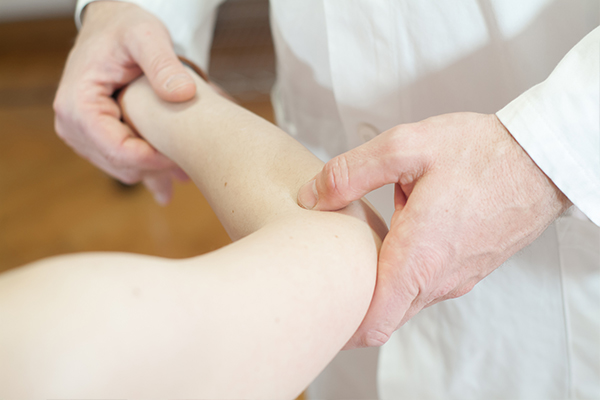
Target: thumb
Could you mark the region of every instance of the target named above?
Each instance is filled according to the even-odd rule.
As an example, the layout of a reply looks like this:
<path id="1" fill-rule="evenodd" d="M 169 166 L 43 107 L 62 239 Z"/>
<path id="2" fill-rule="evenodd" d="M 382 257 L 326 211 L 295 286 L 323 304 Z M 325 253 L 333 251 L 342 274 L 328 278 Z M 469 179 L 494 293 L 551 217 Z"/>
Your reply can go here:
<path id="1" fill-rule="evenodd" d="M 314 179 L 302 186 L 298 194 L 298 204 L 307 209 L 330 211 L 341 209 L 350 203 L 361 198 L 368 193 L 387 184 L 400 182 L 403 174 L 410 172 L 411 179 L 416 178 L 415 169 L 422 170 L 412 157 L 404 157 L 400 136 L 394 133 L 393 129 L 383 133 L 372 140 L 352 150 L 338 156 L 326 163 L 321 172 L 316 175 Z"/>
<path id="2" fill-rule="evenodd" d="M 133 36 L 129 46 L 131 54 L 134 59 L 138 64 L 148 79 L 154 91 L 162 100 L 173 102 L 180 102 L 190 100 L 195 94 L 196 90 L 196 86 L 191 76 L 183 65 L 178 59 L 173 49 L 169 34 L 163 27 L 153 29 L 149 29 L 142 35 Z"/>

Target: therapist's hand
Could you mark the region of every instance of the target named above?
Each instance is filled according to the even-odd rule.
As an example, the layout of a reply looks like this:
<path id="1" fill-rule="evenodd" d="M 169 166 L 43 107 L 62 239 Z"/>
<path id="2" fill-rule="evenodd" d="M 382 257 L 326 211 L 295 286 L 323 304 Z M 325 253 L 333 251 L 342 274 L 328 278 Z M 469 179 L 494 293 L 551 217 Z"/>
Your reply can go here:
<path id="1" fill-rule="evenodd" d="M 159 152 L 120 121 L 121 111 L 112 97 L 115 90 L 125 85 L 144 73 L 148 78 L 155 92 L 166 101 L 179 102 L 191 99 L 195 93 L 195 84 L 175 55 L 168 31 L 157 18 L 136 5 L 113 1 L 97 1 L 86 6 L 83 26 L 69 55 L 54 103 L 55 117 L 55 128 L 59 136 L 79 154 L 112 176 L 128 184 L 143 181 L 159 203 L 166 204 L 170 199 L 172 192 L 172 179 L 186 180 L 188 176 L 170 160 Z"/>
<path id="2" fill-rule="evenodd" d="M 386 184 L 396 183 L 395 208 L 390 230 L 381 248 L 375 292 L 369 311 L 358 330 L 345 348 L 379 346 L 385 343 L 393 332 L 422 309 L 440 301 L 464 295 L 514 253 L 531 243 L 556 218 L 571 204 L 536 165 L 495 116 L 469 113 L 456 113 L 431 118 L 418 123 L 397 126 L 383 133 L 369 142 L 328 162 L 321 173 L 299 191 L 299 204 L 318 210 L 336 210 Z"/>

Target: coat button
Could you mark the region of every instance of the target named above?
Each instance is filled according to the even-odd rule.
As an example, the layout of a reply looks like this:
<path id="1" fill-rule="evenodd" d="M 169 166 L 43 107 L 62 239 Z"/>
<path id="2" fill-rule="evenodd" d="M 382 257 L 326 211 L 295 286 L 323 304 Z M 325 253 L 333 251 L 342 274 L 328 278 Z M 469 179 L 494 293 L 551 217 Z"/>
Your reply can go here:
<path id="1" fill-rule="evenodd" d="M 358 137 L 364 142 L 367 142 L 371 140 L 376 137 L 379 133 L 377 129 L 372 125 L 365 122 L 362 122 L 358 124 L 357 129 L 357 133 Z"/>

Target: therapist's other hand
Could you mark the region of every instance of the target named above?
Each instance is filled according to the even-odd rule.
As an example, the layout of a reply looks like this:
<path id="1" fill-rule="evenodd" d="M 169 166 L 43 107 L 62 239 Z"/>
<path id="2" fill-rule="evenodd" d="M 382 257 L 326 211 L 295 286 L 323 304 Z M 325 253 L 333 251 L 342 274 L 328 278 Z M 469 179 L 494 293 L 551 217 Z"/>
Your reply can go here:
<path id="1" fill-rule="evenodd" d="M 172 179 L 187 180 L 186 174 L 168 158 L 155 150 L 150 144 L 135 134 L 121 120 L 121 110 L 112 97 L 114 91 L 132 81 L 143 73 L 147 76 L 155 92 L 164 100 L 174 102 L 186 101 L 194 96 L 196 89 L 194 82 L 176 56 L 167 29 L 157 18 L 136 5 L 113 1 L 97 1 L 86 6 L 83 26 L 69 55 L 54 102 L 55 117 L 55 128 L 59 136 L 79 154 L 109 174 L 125 183 L 131 184 L 142 181 L 153 194 L 158 203 L 165 204 L 172 198 Z"/>
<path id="2" fill-rule="evenodd" d="M 300 205 L 318 210 L 336 210 L 386 184 L 395 183 L 395 208 L 390 231 L 383 243 L 379 258 L 377 282 L 373 299 L 364 321 L 345 348 L 379 346 L 385 343 L 392 333 L 422 309 L 440 301 L 464 295 L 513 254 L 529 244 L 570 205 L 569 201 L 535 164 L 494 115 L 456 113 L 431 118 L 418 123 L 397 126 L 383 133 L 369 142 L 328 162 L 320 174 L 300 190 L 298 200 Z"/>

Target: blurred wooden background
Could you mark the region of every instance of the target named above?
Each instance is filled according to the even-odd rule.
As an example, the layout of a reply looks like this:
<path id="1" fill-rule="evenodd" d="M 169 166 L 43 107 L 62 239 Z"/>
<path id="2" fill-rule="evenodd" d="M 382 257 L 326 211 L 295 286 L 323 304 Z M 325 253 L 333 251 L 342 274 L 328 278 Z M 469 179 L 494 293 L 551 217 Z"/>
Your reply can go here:
<path id="1" fill-rule="evenodd" d="M 174 258 L 190 257 L 210 251 L 229 243 L 227 235 L 200 192 L 191 184 L 178 184 L 171 204 L 165 207 L 158 206 L 142 186 L 124 187 L 73 153 L 54 133 L 52 102 L 68 52 L 74 42 L 76 31 L 72 17 L 50 19 L 0 23 L 0 272 L 41 258 L 59 254 L 87 251 L 115 251 L 141 253 Z M 211 76 L 246 107 L 272 121 L 269 91 L 274 79 L 273 50 L 268 22 L 268 0 L 263 0 L 228 1 L 220 7 L 211 57 Z"/>

